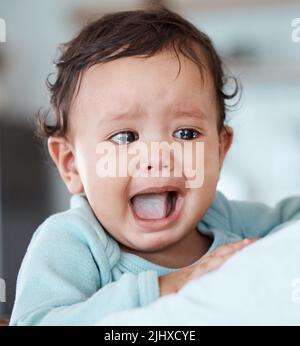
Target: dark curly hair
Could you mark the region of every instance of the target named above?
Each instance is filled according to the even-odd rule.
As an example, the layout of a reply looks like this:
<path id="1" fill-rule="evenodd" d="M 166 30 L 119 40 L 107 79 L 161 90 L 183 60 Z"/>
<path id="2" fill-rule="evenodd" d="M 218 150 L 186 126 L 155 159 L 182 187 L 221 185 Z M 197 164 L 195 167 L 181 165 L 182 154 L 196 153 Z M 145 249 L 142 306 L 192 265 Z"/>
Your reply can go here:
<path id="1" fill-rule="evenodd" d="M 48 77 L 46 83 L 50 93 L 53 113 L 39 111 L 37 115 L 37 134 L 43 138 L 53 136 L 64 137 L 68 128 L 68 116 L 72 100 L 78 93 L 83 72 L 90 67 L 96 64 L 104 63 L 125 57 L 139 56 L 148 57 L 167 49 L 175 51 L 179 64 L 179 74 L 181 66 L 178 52 L 183 54 L 197 65 L 202 73 L 205 66 L 199 56 L 196 48 L 201 47 L 207 61 L 208 69 L 212 76 L 215 88 L 219 114 L 218 127 L 219 131 L 225 127 L 227 105 L 224 101 L 232 99 L 238 94 L 239 88 L 238 80 L 232 76 L 234 87 L 232 93 L 226 93 L 224 90 L 229 78 L 224 73 L 222 63 L 209 37 L 184 18 L 162 6 L 162 7 L 145 10 L 125 11 L 107 14 L 85 26 L 77 36 L 70 41 L 60 46 L 60 54 L 58 59 L 55 63 L 57 71 L 55 82 L 50 82 L 51 73 Z M 49 114 L 53 116 L 50 124 L 48 118 Z"/>

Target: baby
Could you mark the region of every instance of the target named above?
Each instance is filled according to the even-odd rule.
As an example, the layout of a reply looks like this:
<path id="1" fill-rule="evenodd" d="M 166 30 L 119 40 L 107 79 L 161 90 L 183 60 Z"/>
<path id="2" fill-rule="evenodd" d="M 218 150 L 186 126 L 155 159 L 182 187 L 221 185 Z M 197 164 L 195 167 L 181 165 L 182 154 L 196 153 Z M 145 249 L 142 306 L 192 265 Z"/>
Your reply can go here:
<path id="1" fill-rule="evenodd" d="M 287 199 L 271 209 L 262 204 L 229 201 L 216 189 L 224 159 L 232 143 L 233 131 L 226 123 L 226 100 L 235 97 L 238 88 L 231 94 L 224 93 L 226 78 L 223 72 L 222 64 L 209 38 L 180 16 L 164 8 L 154 10 L 121 12 L 107 15 L 86 26 L 75 38 L 64 46 L 57 64 L 57 77 L 53 83 L 48 82 L 54 117 L 50 123 L 44 116 L 38 119 L 39 132 L 48 139 L 49 152 L 63 180 L 72 196 L 70 210 L 50 216 L 35 232 L 24 259 L 18 277 L 16 299 L 11 321 L 11 325 L 89 325 L 112 313 L 146 305 L 165 295 L 175 293 L 191 280 L 217 269 L 231 256 L 260 237 L 264 236 L 280 224 L 299 217 L 300 203 L 296 198 Z M 189 172 L 195 165 L 202 171 L 201 185 L 195 186 L 188 185 Z M 129 162 L 128 174 L 106 174 L 111 162 L 118 162 L 120 167 Z M 174 152 L 163 145 L 162 153 L 148 155 L 153 143 L 176 144 Z M 182 162 L 191 162 L 190 170 L 182 169 L 180 174 L 174 174 Z M 140 161 L 134 164 L 138 147 L 142 147 Z M 184 153 L 185 161 L 179 154 L 181 148 Z"/>

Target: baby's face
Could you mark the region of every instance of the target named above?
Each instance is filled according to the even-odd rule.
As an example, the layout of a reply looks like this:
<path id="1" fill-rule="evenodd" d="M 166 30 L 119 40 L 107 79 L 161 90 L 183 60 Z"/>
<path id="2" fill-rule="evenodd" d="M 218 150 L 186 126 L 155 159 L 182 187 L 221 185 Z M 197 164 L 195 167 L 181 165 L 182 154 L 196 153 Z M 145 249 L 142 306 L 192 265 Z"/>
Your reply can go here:
<path id="1" fill-rule="evenodd" d="M 123 58 L 101 65 L 96 65 L 84 73 L 79 92 L 71 108 L 69 137 L 70 149 L 67 166 L 70 170 L 66 183 L 72 193 L 84 191 L 96 216 L 103 226 L 115 239 L 128 248 L 138 251 L 150 252 L 162 250 L 183 240 L 191 234 L 213 201 L 223 159 L 230 145 L 230 135 L 223 133 L 220 137 L 217 129 L 218 113 L 214 88 L 211 78 L 206 73 L 203 81 L 197 66 L 185 57 L 181 56 L 181 70 L 177 79 L 178 61 L 175 56 L 168 53 L 162 53 L 150 58 Z M 204 143 L 204 180 L 202 187 L 186 188 L 187 178 L 183 172 L 180 177 L 172 175 L 172 167 L 180 159 L 173 155 L 169 164 L 170 177 L 154 176 L 121 176 L 99 177 L 99 168 L 97 164 L 101 156 L 96 150 L 99 144 L 108 143 L 115 148 L 132 149 L 141 141 L 148 147 L 154 142 L 178 143 L 182 146 L 189 141 L 195 149 L 197 142 Z M 164 163 L 162 158 L 155 156 L 150 158 L 142 170 L 149 172 L 161 172 Z M 196 154 L 192 153 L 192 160 L 196 162 Z"/>

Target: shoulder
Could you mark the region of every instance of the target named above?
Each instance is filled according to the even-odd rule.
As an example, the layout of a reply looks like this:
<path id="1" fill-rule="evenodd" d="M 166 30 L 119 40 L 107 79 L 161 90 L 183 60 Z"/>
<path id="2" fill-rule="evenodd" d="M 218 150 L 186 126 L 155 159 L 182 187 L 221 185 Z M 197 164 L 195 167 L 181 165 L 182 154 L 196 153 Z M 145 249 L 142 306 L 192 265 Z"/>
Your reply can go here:
<path id="1" fill-rule="evenodd" d="M 90 238 L 97 239 L 105 244 L 108 240 L 108 235 L 104 230 L 99 222 L 94 215 L 87 200 L 83 196 L 77 195 L 73 195 L 70 202 L 71 206 L 68 210 L 54 214 L 47 218 L 38 228 L 33 237 L 33 239 L 37 239 L 41 237 L 48 237 L 53 239 L 57 238 L 61 239 L 61 237 L 70 237 L 78 240 L 84 242 Z"/>
<path id="2" fill-rule="evenodd" d="M 116 241 L 105 231 L 94 215 L 87 200 L 82 196 L 76 195 L 71 197 L 71 206 L 68 210 L 54 214 L 47 218 L 38 228 L 34 234 L 27 250 L 31 255 L 35 254 L 43 258 L 52 258 L 59 255 L 67 255 L 69 258 L 75 255 L 82 258 L 87 257 L 93 258 L 97 265 L 108 270 L 113 267 L 115 263 L 110 262 L 117 261 L 120 251 Z"/>
<path id="3" fill-rule="evenodd" d="M 218 191 L 216 191 L 215 197 L 210 207 L 207 211 L 202 220 L 202 223 L 209 227 L 210 228 L 216 228 L 224 230 L 230 230 L 230 218 L 231 212 L 230 207 L 230 203 L 229 201 L 222 192 Z"/>

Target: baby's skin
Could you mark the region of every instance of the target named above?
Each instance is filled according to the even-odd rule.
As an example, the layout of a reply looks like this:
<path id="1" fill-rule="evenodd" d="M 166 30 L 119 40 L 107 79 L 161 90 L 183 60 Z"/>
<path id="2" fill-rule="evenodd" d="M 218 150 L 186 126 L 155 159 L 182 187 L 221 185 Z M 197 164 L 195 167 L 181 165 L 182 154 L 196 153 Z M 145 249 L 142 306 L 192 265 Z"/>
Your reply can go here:
<path id="1" fill-rule="evenodd" d="M 160 295 L 163 296 L 169 294 L 176 293 L 186 284 L 190 281 L 194 279 L 198 278 L 221 267 L 229 258 L 242 249 L 258 240 L 254 238 L 252 239 L 245 239 L 229 244 L 224 245 L 207 254 L 201 258 L 198 262 L 192 265 L 187 267 L 160 277 L 159 279 L 160 291 Z"/>

